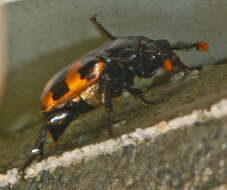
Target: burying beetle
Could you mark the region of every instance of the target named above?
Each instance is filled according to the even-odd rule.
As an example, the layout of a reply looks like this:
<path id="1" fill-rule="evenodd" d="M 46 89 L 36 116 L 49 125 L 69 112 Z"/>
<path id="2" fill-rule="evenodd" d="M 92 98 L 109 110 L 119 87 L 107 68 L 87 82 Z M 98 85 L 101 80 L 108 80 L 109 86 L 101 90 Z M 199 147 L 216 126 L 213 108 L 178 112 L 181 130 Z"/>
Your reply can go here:
<path id="1" fill-rule="evenodd" d="M 150 78 L 157 72 L 159 68 L 163 68 L 167 71 L 171 71 L 175 67 L 179 67 L 186 71 L 190 69 L 183 64 L 178 56 L 174 52 L 174 50 L 189 49 L 195 48 L 199 51 L 207 51 L 209 45 L 204 42 L 199 42 L 191 44 L 185 43 L 180 43 L 176 45 L 172 45 L 166 40 L 153 40 L 140 36 L 134 36 L 119 38 L 113 37 L 96 19 L 95 15 L 92 20 L 98 28 L 106 34 L 111 40 L 103 44 L 99 47 L 89 52 L 80 59 L 62 69 L 51 78 L 44 89 L 41 98 L 42 111 L 45 124 L 41 127 L 39 135 L 32 150 L 32 154 L 31 158 L 27 160 L 25 164 L 21 170 L 23 179 L 25 174 L 25 170 L 37 156 L 43 155 L 43 149 L 45 142 L 47 130 L 49 131 L 54 141 L 57 142 L 59 138 L 63 133 L 72 120 L 78 118 L 81 114 L 89 112 L 93 110 L 99 105 L 104 104 L 105 110 L 109 113 L 113 112 L 112 98 L 118 97 L 122 94 L 122 90 L 126 90 L 133 96 L 147 105 L 154 104 L 154 102 L 145 99 L 141 90 L 133 88 L 135 77 L 144 78 Z M 109 125 L 109 133 L 111 133 L 111 129 Z"/>

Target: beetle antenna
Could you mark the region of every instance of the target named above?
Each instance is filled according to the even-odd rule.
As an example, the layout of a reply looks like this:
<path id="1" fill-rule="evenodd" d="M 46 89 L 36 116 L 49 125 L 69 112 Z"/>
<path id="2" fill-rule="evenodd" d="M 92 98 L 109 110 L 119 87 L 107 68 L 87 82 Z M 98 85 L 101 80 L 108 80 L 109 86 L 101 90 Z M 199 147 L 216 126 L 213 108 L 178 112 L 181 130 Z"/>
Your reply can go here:
<path id="1" fill-rule="evenodd" d="M 207 51 L 208 49 L 208 44 L 205 42 L 199 41 L 195 43 L 192 43 L 180 42 L 173 45 L 172 44 L 172 49 L 175 50 L 182 50 L 180 49 L 189 50 L 194 48 L 198 51 Z"/>
<path id="2" fill-rule="evenodd" d="M 115 37 L 107 30 L 103 27 L 101 23 L 97 21 L 97 14 L 95 14 L 95 15 L 91 17 L 91 20 L 95 25 L 98 29 L 100 32 L 101 30 L 101 33 L 105 34 L 107 37 L 113 40 L 114 40 L 117 38 Z"/>

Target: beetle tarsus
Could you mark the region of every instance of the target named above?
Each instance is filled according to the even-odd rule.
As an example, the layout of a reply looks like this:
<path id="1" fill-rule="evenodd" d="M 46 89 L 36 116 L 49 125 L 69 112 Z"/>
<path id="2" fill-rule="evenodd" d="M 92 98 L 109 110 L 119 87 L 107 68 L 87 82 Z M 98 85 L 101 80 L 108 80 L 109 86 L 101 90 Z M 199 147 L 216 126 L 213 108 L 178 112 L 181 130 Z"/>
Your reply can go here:
<path id="1" fill-rule="evenodd" d="M 39 156 L 42 156 L 41 152 L 40 154 L 32 155 L 26 162 L 22 168 L 21 170 L 20 168 L 21 178 L 22 180 L 26 180 L 24 178 L 26 174 L 26 172 L 25 172 L 28 166 L 30 166 L 30 165 L 33 161 L 34 160 Z"/>
<path id="2" fill-rule="evenodd" d="M 30 165 L 33 161 L 33 160 L 39 156 L 42 156 L 43 154 L 43 147 L 45 143 L 47 127 L 47 125 L 43 125 L 40 130 L 40 133 L 37 139 L 36 140 L 34 147 L 32 150 L 32 156 L 26 161 L 24 165 L 21 169 L 20 172 L 21 170 L 21 177 L 24 181 L 25 172 L 28 166 L 30 166 Z"/>
<path id="3" fill-rule="evenodd" d="M 146 100 L 144 97 L 143 92 L 141 90 L 134 88 L 127 88 L 128 92 L 134 97 L 145 105 L 149 106 L 152 105 L 157 104 L 160 102 Z"/>

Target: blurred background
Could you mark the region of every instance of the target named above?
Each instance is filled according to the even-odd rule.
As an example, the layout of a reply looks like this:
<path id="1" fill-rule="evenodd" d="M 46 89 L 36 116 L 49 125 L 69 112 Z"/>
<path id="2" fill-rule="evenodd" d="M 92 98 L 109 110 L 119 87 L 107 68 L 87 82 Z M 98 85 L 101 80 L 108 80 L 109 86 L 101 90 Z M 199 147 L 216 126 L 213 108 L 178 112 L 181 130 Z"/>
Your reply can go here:
<path id="1" fill-rule="evenodd" d="M 201 1 L 189 0 L 174 0 L 170 1 L 164 0 L 137 0 L 133 1 L 129 0 L 122 1 L 120 0 L 110 1 L 94 0 L 96 1 L 84 0 L 19 0 L 15 1 L 11 0 L 6 0 L 1 3 L 0 22 L 0 93 L 1 97 L 0 116 L 0 146 L 5 146 L 4 143 L 8 143 L 17 142 L 16 138 L 20 139 L 19 144 L 24 138 L 23 136 L 31 126 L 37 125 L 41 122 L 40 101 L 40 95 L 44 86 L 50 77 L 57 71 L 73 61 L 77 59 L 88 51 L 98 46 L 108 39 L 101 35 L 94 25 L 88 19 L 96 13 L 99 21 L 106 28 L 115 36 L 120 37 L 132 35 L 140 35 L 148 37 L 152 39 L 167 39 L 172 43 L 180 41 L 193 42 L 200 40 L 208 42 L 210 46 L 209 52 L 201 54 L 195 51 L 188 53 L 181 52 L 179 53 L 186 65 L 191 66 L 213 64 L 219 61 L 227 58 L 226 50 L 227 34 L 227 0 L 221 0 L 217 1 L 211 0 Z M 6 78 L 6 66 L 8 74 Z"/>
<path id="2" fill-rule="evenodd" d="M 6 67 L 8 63 L 8 57 L 7 53 L 8 47 L 7 35 L 6 22 L 6 15 L 5 8 L 3 8 L 0 4 L 0 103 L 1 101 L 4 89 L 4 85 L 6 78 Z"/>

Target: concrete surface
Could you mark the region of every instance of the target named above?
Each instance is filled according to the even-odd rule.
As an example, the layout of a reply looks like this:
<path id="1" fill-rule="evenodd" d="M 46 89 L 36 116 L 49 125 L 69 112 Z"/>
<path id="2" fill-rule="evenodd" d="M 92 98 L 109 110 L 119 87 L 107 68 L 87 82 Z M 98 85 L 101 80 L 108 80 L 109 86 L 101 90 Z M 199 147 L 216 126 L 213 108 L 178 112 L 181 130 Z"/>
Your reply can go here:
<path id="1" fill-rule="evenodd" d="M 66 0 L 20 0 L 6 4 L 8 11 L 10 59 L 9 74 L 5 96 L 0 111 L 1 127 L 0 125 L 1 133 L 5 135 L 11 132 L 15 132 L 39 122 L 38 113 L 40 109 L 39 99 L 43 88 L 48 79 L 58 70 L 100 44 L 106 40 L 90 22 L 89 18 L 96 13 L 100 22 L 111 32 L 116 36 L 143 35 L 154 39 L 163 38 L 167 39 L 171 42 L 183 41 L 192 42 L 199 40 L 207 41 L 210 45 L 210 51 L 206 54 L 200 54 L 193 51 L 189 53 L 180 53 L 185 63 L 190 66 L 202 64 L 212 64 L 227 57 L 226 56 L 227 26 L 227 15 L 226 13 L 227 1 L 223 0 L 216 1 L 212 0 L 203 1 L 187 0 L 174 0 L 170 1 L 162 0 L 150 0 L 122 1 L 118 0 L 114 1 Z"/>
<path id="2" fill-rule="evenodd" d="M 147 108 L 138 104 L 125 95 L 115 105 L 117 114 L 113 116 L 113 130 L 114 136 L 108 138 L 104 129 L 106 122 L 100 110 L 95 110 L 91 115 L 75 121 L 63 136 L 56 148 L 51 148 L 48 140 L 45 150 L 45 159 L 34 164 L 28 168 L 25 182 L 21 181 L 16 168 L 12 169 L 13 164 L 21 167 L 26 158 L 26 154 L 21 155 L 24 150 L 31 148 L 31 132 L 27 134 L 25 141 L 20 143 L 20 148 L 14 135 L 14 142 L 20 152 L 7 148 L 8 160 L 13 159 L 6 174 L 0 174 L 0 189 L 81 189 L 162 189 L 184 189 L 188 190 L 211 189 L 222 189 L 226 187 L 227 181 L 227 96 L 227 64 L 205 66 L 200 73 L 195 72 L 182 78 L 180 73 L 172 76 L 170 81 L 164 76 L 153 82 L 154 89 L 147 91 L 146 96 L 150 93 L 163 100 L 160 104 Z"/>

